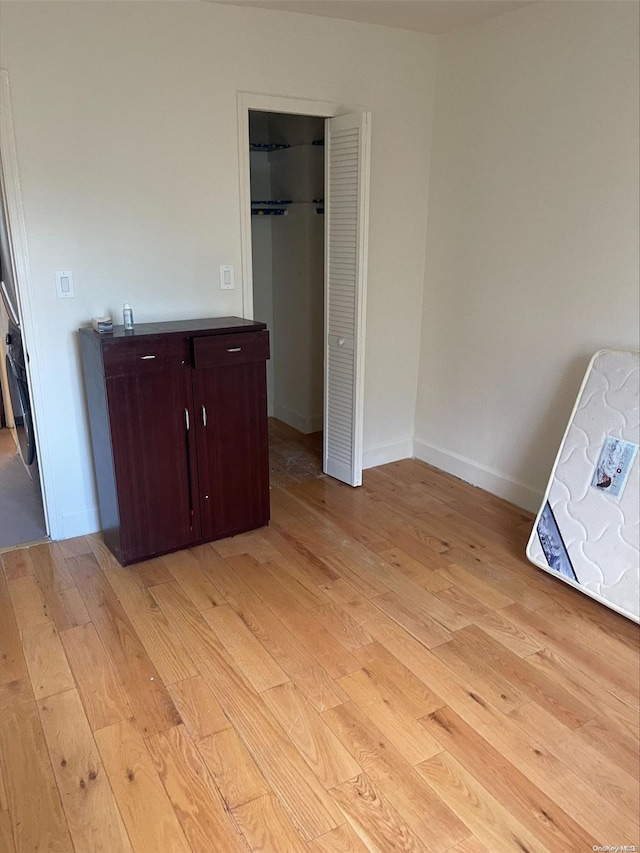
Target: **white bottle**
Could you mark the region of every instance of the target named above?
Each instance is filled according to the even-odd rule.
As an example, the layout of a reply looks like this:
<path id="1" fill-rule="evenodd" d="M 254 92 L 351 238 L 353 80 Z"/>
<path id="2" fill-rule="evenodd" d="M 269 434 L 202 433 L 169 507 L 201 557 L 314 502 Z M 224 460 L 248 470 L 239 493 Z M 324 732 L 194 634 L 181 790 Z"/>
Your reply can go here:
<path id="1" fill-rule="evenodd" d="M 123 306 L 123 316 L 124 326 L 125 330 L 133 330 L 134 327 L 133 314 L 131 307 L 129 303 L 125 303 Z"/>

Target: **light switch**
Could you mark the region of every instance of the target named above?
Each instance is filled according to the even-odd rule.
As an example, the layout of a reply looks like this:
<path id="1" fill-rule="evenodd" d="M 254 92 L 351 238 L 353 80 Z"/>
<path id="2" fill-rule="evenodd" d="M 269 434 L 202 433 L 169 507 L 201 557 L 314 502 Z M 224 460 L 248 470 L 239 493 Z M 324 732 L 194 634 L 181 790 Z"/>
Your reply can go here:
<path id="1" fill-rule="evenodd" d="M 75 293 L 72 274 L 72 271 L 66 271 L 59 270 L 55 271 L 56 291 L 58 298 L 75 298 Z"/>
<path id="2" fill-rule="evenodd" d="M 234 265 L 220 265 L 220 288 L 223 290 L 229 290 L 234 289 L 235 285 L 234 276 Z"/>

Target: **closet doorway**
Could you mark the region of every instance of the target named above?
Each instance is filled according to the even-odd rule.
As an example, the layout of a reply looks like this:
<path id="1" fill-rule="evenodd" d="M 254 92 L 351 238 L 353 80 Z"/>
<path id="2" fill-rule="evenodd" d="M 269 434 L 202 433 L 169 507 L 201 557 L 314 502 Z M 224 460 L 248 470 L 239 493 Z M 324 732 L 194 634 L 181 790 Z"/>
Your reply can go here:
<path id="1" fill-rule="evenodd" d="M 268 410 L 270 431 L 270 476 L 272 489 L 322 474 L 324 290 L 324 120 L 319 117 L 256 111 L 249 111 L 249 126 L 253 292 L 254 317 L 267 323 L 270 333 L 271 357 L 267 365 Z"/>
<path id="2" fill-rule="evenodd" d="M 271 361 L 268 368 L 268 394 L 272 455 L 272 487 L 323 473 L 356 487 L 362 482 L 363 382 L 368 216 L 370 115 L 366 113 L 337 115 L 341 111 L 333 105 L 241 93 L 238 97 L 243 255 L 243 299 L 245 316 L 266 322 L 271 334 Z"/>

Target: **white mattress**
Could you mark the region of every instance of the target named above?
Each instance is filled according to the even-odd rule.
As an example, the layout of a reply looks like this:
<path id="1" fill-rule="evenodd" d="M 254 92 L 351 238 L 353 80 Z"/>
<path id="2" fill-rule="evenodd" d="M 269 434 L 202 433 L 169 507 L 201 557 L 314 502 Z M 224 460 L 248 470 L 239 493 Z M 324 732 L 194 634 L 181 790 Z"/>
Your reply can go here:
<path id="1" fill-rule="evenodd" d="M 637 622 L 640 610 L 639 575 L 640 488 L 638 443 L 640 439 L 639 410 L 640 354 L 635 352 L 604 350 L 595 354 L 589 366 L 551 473 L 550 480 L 527 547 L 527 556 L 532 563 L 558 576 L 578 589 Z"/>

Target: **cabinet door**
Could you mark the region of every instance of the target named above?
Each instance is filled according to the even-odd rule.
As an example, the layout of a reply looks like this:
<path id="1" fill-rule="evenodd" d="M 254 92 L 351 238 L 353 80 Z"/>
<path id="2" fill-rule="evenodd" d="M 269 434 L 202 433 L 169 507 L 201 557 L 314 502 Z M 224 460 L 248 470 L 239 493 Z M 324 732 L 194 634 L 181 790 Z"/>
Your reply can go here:
<path id="1" fill-rule="evenodd" d="M 120 521 L 121 556 L 124 563 L 181 547 L 200 537 L 193 505 L 194 494 L 195 448 L 192 411 L 191 371 L 186 368 L 107 378 L 107 391 Z"/>
<path id="2" fill-rule="evenodd" d="M 265 525 L 269 518 L 269 476 L 265 362 L 261 360 L 239 364 L 226 364 L 194 370 L 194 396 L 199 474 L 199 500 L 202 535 L 205 539 L 221 537 Z"/>

